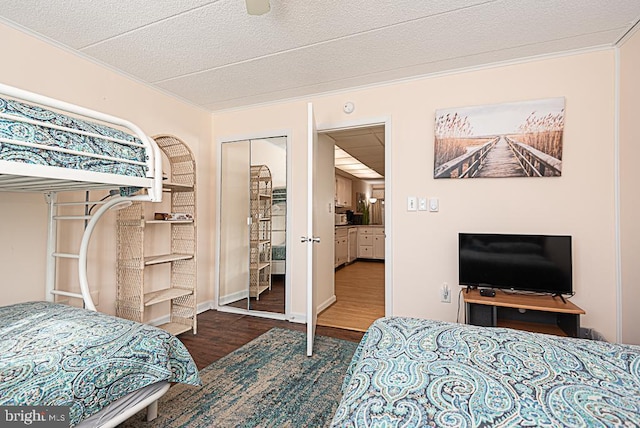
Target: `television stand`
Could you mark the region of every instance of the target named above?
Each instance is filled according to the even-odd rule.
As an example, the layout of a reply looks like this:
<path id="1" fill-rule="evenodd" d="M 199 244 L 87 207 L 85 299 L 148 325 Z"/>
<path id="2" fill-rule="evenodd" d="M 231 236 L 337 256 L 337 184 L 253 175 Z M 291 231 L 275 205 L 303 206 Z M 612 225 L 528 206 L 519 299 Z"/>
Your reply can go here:
<path id="1" fill-rule="evenodd" d="M 467 323 L 480 326 L 493 327 L 505 327 L 534 332 L 573 337 L 579 337 L 580 331 L 580 316 L 586 312 L 568 300 L 559 301 L 549 295 L 535 295 L 508 293 L 498 289 L 494 297 L 481 296 L 476 288 L 462 295 L 465 302 Z"/>

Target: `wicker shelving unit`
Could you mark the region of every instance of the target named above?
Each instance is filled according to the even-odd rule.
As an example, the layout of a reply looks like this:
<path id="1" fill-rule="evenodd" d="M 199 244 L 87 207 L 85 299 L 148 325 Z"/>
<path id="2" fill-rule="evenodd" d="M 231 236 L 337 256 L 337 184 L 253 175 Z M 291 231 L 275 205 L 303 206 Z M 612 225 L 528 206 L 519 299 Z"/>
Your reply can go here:
<path id="1" fill-rule="evenodd" d="M 170 171 L 169 177 L 164 186 L 164 191 L 170 195 L 170 212 L 186 214 L 189 218 L 185 220 L 155 220 L 153 214 L 152 204 L 136 203 L 119 211 L 117 217 L 117 250 L 118 254 L 116 316 L 140 322 L 147 322 L 145 314 L 150 306 L 165 302 L 169 303 L 169 322 L 159 326 L 175 335 L 191 330 L 196 334 L 197 330 L 197 319 L 196 220 L 196 185 L 195 162 L 192 152 L 180 139 L 170 136 L 157 136 L 155 140 L 168 159 Z M 159 290 L 145 291 L 145 271 L 153 266 L 170 264 L 170 279 L 168 288 Z M 170 253 L 149 255 L 145 254 L 145 234 L 161 235 L 163 227 L 170 227 Z"/>
<path id="2" fill-rule="evenodd" d="M 261 293 L 271 289 L 271 245 L 272 223 L 272 177 L 269 168 L 265 165 L 252 165 L 250 179 L 250 213 L 251 217 L 250 234 L 250 297 L 258 299 Z"/>

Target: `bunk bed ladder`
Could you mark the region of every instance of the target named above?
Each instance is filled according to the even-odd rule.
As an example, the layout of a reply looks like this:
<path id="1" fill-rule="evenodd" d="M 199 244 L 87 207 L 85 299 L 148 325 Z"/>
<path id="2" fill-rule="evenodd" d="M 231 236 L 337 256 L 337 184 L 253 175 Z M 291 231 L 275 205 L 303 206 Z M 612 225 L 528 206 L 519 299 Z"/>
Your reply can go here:
<path id="1" fill-rule="evenodd" d="M 47 301 L 55 301 L 57 296 L 81 299 L 86 309 L 96 311 L 87 278 L 87 255 L 89 243 L 94 229 L 101 217 L 110 209 L 116 209 L 129 205 L 133 202 L 148 200 L 146 195 L 129 196 L 129 197 L 118 196 L 119 192 L 111 190 L 105 197 L 97 201 L 89 200 L 88 194 L 83 202 L 58 202 L 57 192 L 51 192 L 45 193 L 45 199 L 48 204 L 48 223 L 47 254 L 45 290 Z M 69 253 L 58 251 L 58 221 L 73 221 L 83 225 L 82 237 L 78 253 Z M 77 267 L 80 292 L 72 292 L 58 289 L 58 264 L 61 259 L 74 259 L 78 261 Z M 62 207 L 74 207 L 84 207 L 84 214 L 61 215 L 58 210 Z M 95 213 L 91 212 L 96 206 L 100 206 Z"/>
<path id="2" fill-rule="evenodd" d="M 58 251 L 59 247 L 58 242 L 58 222 L 63 221 L 77 221 L 80 225 L 80 221 L 83 221 L 85 226 L 91 215 L 59 215 L 59 211 L 60 207 L 69 206 L 83 206 L 85 207 L 96 202 L 65 202 L 59 203 L 57 192 L 45 193 L 45 199 L 48 205 L 48 225 L 47 248 L 46 279 L 46 299 L 49 301 L 55 301 L 56 297 L 65 298 L 74 298 L 83 300 L 83 295 L 79 292 L 71 292 L 58 289 L 58 265 L 60 259 L 80 260 L 80 253 L 68 253 Z"/>

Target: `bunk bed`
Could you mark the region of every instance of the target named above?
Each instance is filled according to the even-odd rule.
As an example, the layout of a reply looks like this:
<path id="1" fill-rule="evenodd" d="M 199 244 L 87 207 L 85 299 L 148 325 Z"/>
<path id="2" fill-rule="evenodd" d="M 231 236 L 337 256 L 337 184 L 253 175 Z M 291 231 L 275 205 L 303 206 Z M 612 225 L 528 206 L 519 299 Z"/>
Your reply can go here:
<path id="1" fill-rule="evenodd" d="M 158 146 L 135 125 L 125 120 L 5 85 L 0 84 L 0 191 L 45 193 L 53 201 L 57 192 L 73 190 L 104 190 L 109 196 L 87 220 L 77 256 L 80 293 L 85 308 L 78 308 L 54 302 L 56 293 L 50 283 L 51 271 L 47 261 L 46 302 L 30 302 L 0 307 L 0 405 L 19 406 L 70 406 L 70 426 L 113 427 L 144 408 L 148 407 L 148 419 L 155 417 L 157 399 L 165 393 L 173 381 L 195 385 L 200 383 L 196 366 L 185 347 L 177 338 L 155 327 L 121 319 L 97 312 L 91 294 L 87 276 L 87 251 L 92 234 L 100 218 L 111 208 L 137 201 L 159 202 L 162 198 L 162 161 Z M 49 241 L 56 232 L 49 226 Z"/>
<path id="2" fill-rule="evenodd" d="M 376 320 L 365 333 L 354 355 L 343 383 L 343 395 L 330 427 L 410 427 L 427 426 L 450 427 L 507 427 L 516 426 L 573 427 L 640 426 L 640 347 L 584 339 L 568 338 L 503 328 L 484 327 L 404 317 L 389 317 Z"/>

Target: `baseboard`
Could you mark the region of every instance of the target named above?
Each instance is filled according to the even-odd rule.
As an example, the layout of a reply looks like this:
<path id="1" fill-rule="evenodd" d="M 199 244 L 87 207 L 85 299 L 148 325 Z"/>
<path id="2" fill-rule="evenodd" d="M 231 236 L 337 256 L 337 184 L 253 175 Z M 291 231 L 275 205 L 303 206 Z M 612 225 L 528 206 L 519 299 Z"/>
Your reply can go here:
<path id="1" fill-rule="evenodd" d="M 215 303 L 212 299 L 208 301 L 202 302 L 197 305 L 197 309 L 196 310 L 198 314 L 215 308 Z"/>
<path id="2" fill-rule="evenodd" d="M 221 296 L 219 300 L 219 306 L 223 306 L 228 305 L 235 302 L 243 299 L 247 299 L 249 295 L 248 290 L 242 290 L 225 296 Z"/>
<path id="3" fill-rule="evenodd" d="M 196 308 L 196 313 L 199 314 L 206 311 L 214 308 L 214 302 L 212 300 L 199 303 Z M 170 314 L 168 314 L 163 316 L 149 321 L 148 324 L 155 326 L 161 325 L 170 322 Z"/>
<path id="4" fill-rule="evenodd" d="M 304 314 L 290 314 L 287 320 L 291 322 L 303 324 L 306 324 L 306 315 Z"/>
<path id="5" fill-rule="evenodd" d="M 320 313 L 331 305 L 337 301 L 335 300 L 337 300 L 335 295 L 332 295 L 331 297 L 317 307 L 317 312 Z"/>
<path id="6" fill-rule="evenodd" d="M 197 313 L 199 314 L 208 310 L 217 310 L 217 307 L 212 299 L 208 301 L 202 302 L 197 305 Z M 293 313 L 286 317 L 286 321 L 302 324 L 306 324 L 306 314 L 300 313 Z M 149 321 L 149 324 L 156 326 L 169 322 L 171 316 L 167 314 L 161 317 Z M 318 313 L 322 311 L 328 307 L 336 301 L 336 296 L 334 295 L 318 306 Z"/>

